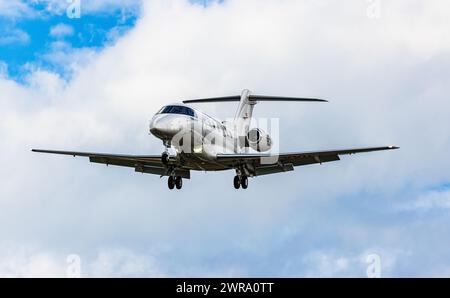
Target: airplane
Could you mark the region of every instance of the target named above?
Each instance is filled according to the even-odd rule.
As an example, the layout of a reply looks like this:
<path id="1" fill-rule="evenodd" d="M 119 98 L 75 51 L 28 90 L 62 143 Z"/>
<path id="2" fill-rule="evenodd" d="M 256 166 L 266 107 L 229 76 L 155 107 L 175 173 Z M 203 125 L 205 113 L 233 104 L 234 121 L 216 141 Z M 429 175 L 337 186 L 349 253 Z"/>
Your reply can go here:
<path id="1" fill-rule="evenodd" d="M 150 121 L 149 133 L 162 140 L 165 150 L 161 155 L 126 155 L 33 149 L 32 152 L 87 157 L 94 163 L 133 168 L 135 172 L 158 175 L 162 177 L 168 177 L 168 189 L 181 189 L 183 185 L 183 179 L 191 179 L 191 171 L 218 171 L 235 170 L 236 174 L 233 180 L 234 189 L 248 189 L 250 178 L 279 173 L 293 171 L 294 167 L 315 164 L 320 164 L 340 160 L 340 156 L 367 152 L 400 149 L 394 146 L 318 151 L 297 152 L 289 153 L 270 153 L 273 143 L 271 136 L 259 128 L 250 129 L 254 109 L 255 105 L 261 102 L 329 102 L 323 99 L 282 97 L 254 95 L 248 90 L 243 90 L 241 95 L 224 97 L 186 100 L 182 103 L 166 105 L 159 110 Z M 231 128 L 228 123 L 220 121 L 188 105 L 190 104 L 209 103 L 218 103 L 221 102 L 239 102 Z"/>

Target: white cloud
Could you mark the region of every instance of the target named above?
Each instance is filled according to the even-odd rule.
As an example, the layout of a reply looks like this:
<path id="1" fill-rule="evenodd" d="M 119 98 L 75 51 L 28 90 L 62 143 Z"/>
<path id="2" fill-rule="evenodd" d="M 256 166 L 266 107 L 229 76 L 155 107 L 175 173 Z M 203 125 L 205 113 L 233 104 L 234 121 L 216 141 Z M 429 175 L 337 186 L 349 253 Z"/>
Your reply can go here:
<path id="1" fill-rule="evenodd" d="M 141 6 L 142 2 L 142 0 L 122 0 L 118 1 L 114 0 L 96 0 L 92 1 L 87 1 L 82 3 L 82 9 L 86 10 L 86 11 L 90 12 L 109 11 L 119 9 L 137 9 Z"/>
<path id="2" fill-rule="evenodd" d="M 61 23 L 61 24 L 56 25 L 50 29 L 50 35 L 57 38 L 65 37 L 66 36 L 70 36 L 74 34 L 74 30 L 72 26 L 65 24 Z"/>
<path id="3" fill-rule="evenodd" d="M 35 14 L 33 11 L 27 4 L 20 0 L 0 0 L 0 17 L 16 18 L 21 17 L 29 17 Z"/>
<path id="4" fill-rule="evenodd" d="M 88 276 L 99 277 L 121 277 L 125 276 L 129 277 L 133 276 L 156 277 L 164 277 L 164 275 L 160 272 L 155 260 L 155 259 L 148 255 L 140 254 L 136 254 L 131 251 L 124 249 L 112 249 L 99 252 L 98 257 L 92 262 L 94 263 L 88 265 Z"/>
<path id="5" fill-rule="evenodd" d="M 327 237 L 340 227 L 342 218 L 324 218 L 322 212 L 327 205 L 351 194 L 370 206 L 388 208 L 405 187 L 419 188 L 448 178 L 449 161 L 441 157 L 450 150 L 448 109 L 449 60 L 450 42 L 444 33 L 447 3 L 440 1 L 400 1 L 384 3 L 383 19 L 367 19 L 365 1 L 349 1 L 344 4 L 326 1 L 231 0 L 205 8 L 179 0 L 145 1 L 144 13 L 134 29 L 100 53 L 82 52 L 73 60 L 74 76 L 67 84 L 55 74 L 37 69 L 31 73 L 26 87 L 4 77 L 0 81 L 0 145 L 2 149 L 0 173 L 0 232 L 7 240 L 36 242 L 45 251 L 53 251 L 52 246 L 62 246 L 71 251 L 82 250 L 91 252 L 118 241 L 126 251 L 101 254 L 92 270 L 100 275 L 143 274 L 168 270 L 171 275 L 225 272 L 254 274 L 253 265 L 278 257 L 273 251 L 274 239 L 285 224 L 293 224 L 294 232 L 305 231 L 305 236 Z M 333 102 L 328 105 L 257 105 L 256 115 L 282 117 L 281 149 L 285 151 L 354 146 L 398 144 L 403 148 L 397 152 L 353 156 L 335 164 L 302 168 L 293 173 L 252 180 L 248 192 L 235 192 L 230 185 L 233 173 L 195 174 L 182 192 L 168 192 L 159 177 L 137 175 L 127 169 L 108 168 L 90 164 L 86 160 L 30 154 L 29 149 L 36 147 L 132 153 L 161 153 L 161 142 L 147 135 L 148 120 L 161 105 L 185 98 L 233 94 L 247 87 L 258 93 L 325 97 Z M 330 268 L 340 274 L 350 271 L 354 257 L 347 250 L 358 242 L 361 251 L 374 245 L 363 227 L 346 240 L 345 245 L 330 241 L 329 246 L 340 246 L 330 258 L 314 257 L 315 246 L 301 252 L 319 262 L 319 268 Z M 170 254 L 159 256 L 156 266 L 153 257 L 138 256 L 122 262 L 122 256 L 155 245 L 167 246 Z M 212 114 L 228 117 L 234 113 L 234 105 L 202 106 Z M 384 233 L 379 240 L 396 250 L 405 234 Z M 53 43 L 54 53 L 63 53 L 59 61 L 69 61 L 73 51 L 65 43 Z M 42 275 L 60 272 L 48 258 L 49 265 Z M 381 198 L 373 202 L 364 198 L 367 193 Z M 264 272 L 274 273 L 280 266 L 276 263 Z M 367 219 L 357 217 L 356 225 Z M 357 216 L 349 205 L 350 216 Z"/>
<path id="6" fill-rule="evenodd" d="M 337 252 L 333 248 L 325 251 L 319 250 L 305 254 L 301 259 L 300 264 L 296 264 L 303 275 L 311 277 L 354 277 L 363 278 L 367 277 L 368 268 L 375 265 L 374 260 L 368 256 L 376 256 L 379 261 L 379 269 L 380 277 L 390 277 L 395 276 L 395 268 L 397 260 L 402 258 L 409 257 L 409 252 L 393 248 L 388 249 L 377 247 L 368 249 L 358 253 L 346 252 Z"/>
<path id="7" fill-rule="evenodd" d="M 71 75 L 88 64 L 92 61 L 97 57 L 97 49 L 93 48 L 86 47 L 82 48 L 75 48 L 69 43 L 62 40 L 57 40 L 50 43 L 48 51 L 41 55 L 41 59 L 49 63 L 54 67 L 58 69 L 61 74 L 66 77 L 71 77 Z"/>
<path id="8" fill-rule="evenodd" d="M 61 277 L 65 273 L 63 259 L 59 260 L 56 256 L 37 250 L 33 248 L 14 245 L 6 245 L 3 243 L 0 253 L 0 277 Z"/>
<path id="9" fill-rule="evenodd" d="M 361 276 L 361 274 L 356 274 L 355 272 L 361 271 L 362 265 L 347 257 L 339 257 L 335 256 L 322 252 L 314 252 L 304 257 L 304 265 L 309 271 L 308 275 L 318 277 L 316 276 L 325 277 L 333 277 L 338 276 L 344 274 L 349 274 L 349 271 L 352 271 L 354 275 L 352 276 Z M 349 268 L 352 266 L 354 268 Z"/>
<path id="10" fill-rule="evenodd" d="M 8 66 L 4 61 L 0 61 L 0 77 L 1 79 L 5 79 L 7 77 L 8 73 Z"/>
<path id="11" fill-rule="evenodd" d="M 65 254 L 58 252 L 45 252 L 41 249 L 3 243 L 0 253 L 0 277 L 68 277 L 69 267 L 75 265 L 70 261 L 69 256 L 77 256 L 77 269 L 80 277 L 131 277 L 135 276 L 156 277 L 162 277 L 166 274 L 160 272 L 155 260 L 151 255 L 140 254 L 126 249 L 116 248 L 105 248 L 101 249 L 94 255 L 87 257 L 71 254 Z"/>
<path id="12" fill-rule="evenodd" d="M 30 41 L 30 36 L 24 31 L 20 29 L 11 29 L 9 30 L 5 30 L 0 36 L 0 46 L 13 45 L 25 45 L 29 43 Z"/>
<path id="13" fill-rule="evenodd" d="M 430 191 L 419 195 L 417 198 L 406 203 L 399 204 L 398 209 L 402 211 L 426 211 L 440 209 L 450 209 L 450 190 L 437 190 L 435 191 Z"/>
<path id="14" fill-rule="evenodd" d="M 26 76 L 26 81 L 29 85 L 32 88 L 39 91 L 52 97 L 57 96 L 64 90 L 65 84 L 59 75 L 54 73 L 37 69 L 32 72 L 27 78 Z"/>

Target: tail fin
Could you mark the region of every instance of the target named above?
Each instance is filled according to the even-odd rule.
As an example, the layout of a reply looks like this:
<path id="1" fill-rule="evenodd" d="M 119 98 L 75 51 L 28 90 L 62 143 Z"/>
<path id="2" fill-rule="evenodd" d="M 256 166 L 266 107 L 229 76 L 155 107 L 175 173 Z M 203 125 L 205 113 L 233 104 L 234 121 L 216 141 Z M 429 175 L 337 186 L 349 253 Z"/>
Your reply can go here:
<path id="1" fill-rule="evenodd" d="M 258 101 L 251 99 L 251 91 L 247 89 L 243 90 L 240 98 L 240 102 L 235 115 L 234 122 L 236 137 L 245 137 L 248 133 L 252 118 L 254 107 Z"/>

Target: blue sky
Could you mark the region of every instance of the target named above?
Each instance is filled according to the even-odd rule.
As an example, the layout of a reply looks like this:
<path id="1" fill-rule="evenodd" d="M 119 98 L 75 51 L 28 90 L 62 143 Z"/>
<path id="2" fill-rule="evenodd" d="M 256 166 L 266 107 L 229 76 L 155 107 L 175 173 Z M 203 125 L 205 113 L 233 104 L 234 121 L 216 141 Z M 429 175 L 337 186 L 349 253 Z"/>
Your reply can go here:
<path id="1" fill-rule="evenodd" d="M 119 5 L 107 11 L 93 12 L 82 12 L 82 18 L 69 18 L 64 9 L 53 11 L 47 11 L 50 4 L 43 2 L 30 2 L 29 7 L 37 12 L 37 15 L 12 18 L 8 16 L 0 16 L 0 25 L 3 29 L 2 38 L 17 34 L 17 32 L 24 32 L 26 37 L 8 42 L 0 47 L 0 60 L 7 63 L 9 75 L 20 82 L 27 71 L 26 65 L 31 63 L 37 67 L 54 71 L 65 77 L 70 76 L 64 70 L 62 66 L 45 58 L 45 54 L 51 51 L 52 44 L 57 41 L 62 41 L 74 49 L 88 48 L 98 51 L 104 47 L 113 44 L 117 38 L 133 27 L 139 15 L 139 5 L 128 7 Z M 50 34 L 52 28 L 62 24 L 68 26 L 73 31 L 63 36 L 57 37 Z"/>
<path id="2" fill-rule="evenodd" d="M 0 49 L 0 61 L 4 61 L 8 66 L 9 76 L 22 83 L 27 71 L 27 67 L 30 63 L 37 67 L 50 70 L 59 74 L 66 79 L 70 78 L 70 72 L 66 74 L 66 69 L 57 63 L 46 58 L 45 54 L 49 52 L 56 41 L 63 41 L 73 49 L 82 49 L 87 48 L 97 51 L 112 44 L 125 33 L 134 26 L 139 16 L 141 8 L 141 2 L 136 0 L 121 5 L 120 1 L 115 4 L 109 4 L 105 10 L 85 11 L 81 1 L 81 18 L 69 17 L 66 10 L 71 5 L 60 1 L 24 1 L 35 14 L 15 17 L 0 14 L 0 27 L 4 28 L 1 36 L 3 40 L 12 36 L 18 37 L 20 32 L 23 36 L 3 43 Z M 71 28 L 71 33 L 58 37 L 49 34 L 54 27 L 62 24 Z M 192 3 L 202 5 L 206 8 L 212 1 L 208 0 L 191 0 Z"/>
<path id="3" fill-rule="evenodd" d="M 0 0 L 0 165 L 0 276 L 66 276 L 68 254 L 81 256 L 83 276 L 367 276 L 367 255 L 380 254 L 383 276 L 450 276 L 450 216 L 450 161 L 446 156 L 450 149 L 448 88 L 450 75 L 450 40 L 447 33 L 449 4 L 438 0 L 424 2 L 419 0 L 382 1 L 381 9 L 372 6 L 374 2 L 351 0 L 338 4 L 334 1 L 258 0 L 199 1 L 173 0 L 95 0 L 82 2 L 80 19 L 70 19 L 65 15 L 66 1 Z M 299 168 L 293 173 L 251 179 L 248 192 L 236 192 L 232 187 L 233 173 L 194 173 L 181 192 L 168 192 L 165 180 L 119 168 L 90 165 L 87 160 L 30 154 L 29 149 L 36 147 L 71 150 L 145 154 L 158 154 L 163 150 L 160 141 L 148 135 L 148 119 L 165 104 L 183 99 L 237 94 L 244 88 L 264 94 L 329 98 L 328 105 L 257 105 L 254 116 L 280 118 L 280 151 L 296 151 L 395 144 L 401 147 L 400 151 L 344 157 L 342 161 L 320 166 Z M 235 105 L 201 106 L 209 114 L 223 118 L 234 116 Z"/>

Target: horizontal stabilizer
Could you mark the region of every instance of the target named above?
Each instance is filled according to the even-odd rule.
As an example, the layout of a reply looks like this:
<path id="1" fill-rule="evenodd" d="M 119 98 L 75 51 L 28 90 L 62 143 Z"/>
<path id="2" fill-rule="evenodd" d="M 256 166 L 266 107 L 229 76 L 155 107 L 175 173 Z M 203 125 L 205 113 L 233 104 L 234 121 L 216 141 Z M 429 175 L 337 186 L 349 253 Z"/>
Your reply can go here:
<path id="1" fill-rule="evenodd" d="M 257 102 L 266 101 L 273 101 L 296 102 L 328 102 L 327 100 L 311 98 L 307 98 L 285 97 L 267 96 L 257 95 L 249 95 L 249 101 Z M 186 104 L 193 103 L 204 103 L 227 102 L 238 102 L 241 100 L 241 96 L 237 96 L 219 97 L 215 98 L 195 99 L 182 101 Z"/>

